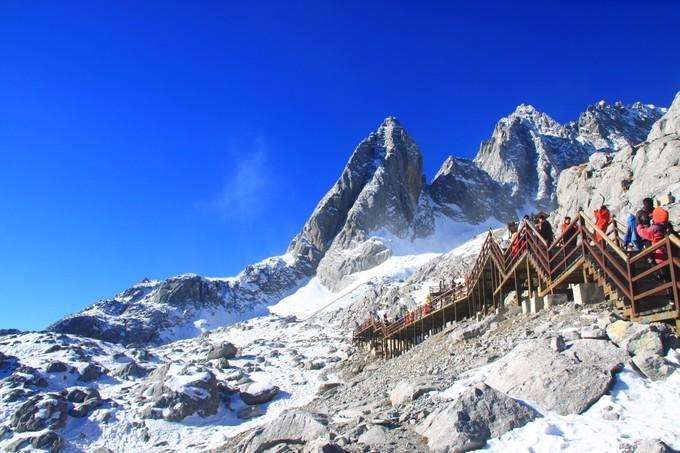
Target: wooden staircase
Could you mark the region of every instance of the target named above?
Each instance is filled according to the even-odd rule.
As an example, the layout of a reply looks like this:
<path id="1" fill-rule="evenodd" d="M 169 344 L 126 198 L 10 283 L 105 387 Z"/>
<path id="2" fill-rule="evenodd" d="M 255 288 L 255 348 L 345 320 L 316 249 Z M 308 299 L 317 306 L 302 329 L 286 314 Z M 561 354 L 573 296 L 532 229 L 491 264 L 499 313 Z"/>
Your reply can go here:
<path id="1" fill-rule="evenodd" d="M 613 238 L 602 231 L 580 211 L 571 226 L 549 246 L 530 222 L 524 222 L 510 245 L 503 251 L 490 232 L 463 286 L 440 288 L 429 296 L 426 303 L 389 324 L 370 318 L 357 327 L 354 332 L 355 342 L 374 344 L 382 342 L 380 349 L 389 357 L 402 353 L 434 332 L 441 331 L 448 323 L 480 313 L 485 314 L 503 304 L 504 296 L 514 291 L 517 303 L 522 293 L 542 297 L 556 292 L 566 293 L 573 283 L 595 283 L 602 289 L 606 300 L 610 301 L 613 311 L 620 317 L 640 322 L 672 322 L 680 329 L 680 239 L 671 235 L 635 255 L 623 250 L 620 243 L 620 231 L 615 223 Z M 662 248 L 667 259 L 660 263 L 651 257 Z"/>

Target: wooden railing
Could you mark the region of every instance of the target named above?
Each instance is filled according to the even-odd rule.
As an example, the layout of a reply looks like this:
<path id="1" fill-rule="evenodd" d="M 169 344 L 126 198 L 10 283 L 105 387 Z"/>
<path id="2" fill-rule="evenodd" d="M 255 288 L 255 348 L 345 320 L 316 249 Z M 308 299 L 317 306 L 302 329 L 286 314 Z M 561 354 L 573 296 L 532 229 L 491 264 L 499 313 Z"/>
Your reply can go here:
<path id="1" fill-rule="evenodd" d="M 367 320 L 356 329 L 355 333 L 373 329 L 387 338 L 399 331 L 448 306 L 469 298 L 482 276 L 489 260 L 492 260 L 501 278 L 507 277 L 518 263 L 525 259 L 529 259 L 535 271 L 546 279 L 545 284 L 550 285 L 574 270 L 575 265 L 582 259 L 586 260 L 601 273 L 606 282 L 625 302 L 630 308 L 630 316 L 635 320 L 641 312 L 639 306 L 652 298 L 663 296 L 673 302 L 676 317 L 680 317 L 680 239 L 673 234 L 634 255 L 623 249 L 621 238 L 625 231 L 617 219 L 613 218 L 607 232 L 603 231 L 583 213 L 579 212 L 574 216 L 571 225 L 557 236 L 550 246 L 531 222 L 524 221 L 506 249 L 502 250 L 489 231 L 471 271 L 465 279 L 465 283 L 439 292 L 426 303 L 409 311 L 402 317 L 388 324 L 372 319 Z M 642 265 L 654 256 L 658 258 L 653 265 Z"/>

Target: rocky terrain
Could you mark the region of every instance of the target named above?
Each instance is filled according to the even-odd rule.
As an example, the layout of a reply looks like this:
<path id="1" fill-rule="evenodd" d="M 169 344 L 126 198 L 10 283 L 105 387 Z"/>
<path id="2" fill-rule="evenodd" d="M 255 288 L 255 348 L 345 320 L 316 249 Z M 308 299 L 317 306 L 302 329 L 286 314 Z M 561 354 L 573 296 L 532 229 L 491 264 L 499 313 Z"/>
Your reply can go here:
<path id="1" fill-rule="evenodd" d="M 632 325 L 612 317 L 604 304 L 580 308 L 570 302 L 527 318 L 511 306 L 494 317 L 457 323 L 398 358 L 386 361 L 350 344 L 352 327 L 370 313 L 393 316 L 422 303 L 430 289 L 466 276 L 489 230 L 500 239 L 508 236 L 502 225 L 529 210 L 557 208 L 557 215 L 598 204 L 602 192 L 618 214 L 626 212 L 644 196 L 661 197 L 680 188 L 679 170 L 680 96 L 668 110 L 638 103 L 630 105 L 599 103 L 588 108 L 577 120 L 564 126 L 525 104 L 498 122 L 490 139 L 482 143 L 474 161 L 450 156 L 430 182 L 424 177 L 422 152 L 400 122 L 391 116 L 357 146 L 339 179 L 325 195 L 284 254 L 249 266 L 235 277 L 211 278 L 188 274 L 161 281 L 145 279 L 121 293 L 56 322 L 44 332 L 0 331 L 0 451 L 301 451 L 465 451 L 470 449 L 635 451 L 664 443 L 680 449 L 680 433 L 672 420 L 678 408 L 678 341 L 664 325 Z M 666 200 L 674 221 L 680 213 L 675 202 Z"/>
<path id="2" fill-rule="evenodd" d="M 642 205 L 642 198 L 652 197 L 662 202 L 670 212 L 672 221 L 680 219 L 680 203 L 667 194 L 678 194 L 680 187 L 680 92 L 665 115 L 655 123 L 644 140 L 634 145 L 624 145 L 618 153 L 612 154 L 599 152 L 592 155 L 586 163 L 566 170 L 560 175 L 557 193 L 559 204 L 558 216 L 574 213 L 579 207 L 590 211 L 597 208 L 605 201 L 608 205 L 610 210 L 624 222 L 627 214 L 636 212 Z"/>
<path id="3" fill-rule="evenodd" d="M 236 437 L 223 447 L 236 451 L 260 451 L 276 447 L 276 451 L 469 451 L 488 445 L 513 451 L 531 447 L 540 452 L 558 448 L 573 451 L 637 451 L 643 441 L 660 443 L 662 438 L 676 448 L 680 447 L 677 429 L 670 420 L 680 399 L 673 387 L 680 381 L 678 339 L 665 324 L 639 325 L 616 319 L 610 313 L 607 304 L 579 307 L 569 302 L 528 317 L 513 307 L 503 313 L 480 320 L 457 323 L 395 359 L 384 361 L 366 351 L 352 350 L 350 358 L 337 366 L 337 380 L 321 385 L 319 397 L 307 405 L 284 414 L 267 426 Z M 587 425 L 588 436 L 577 430 L 578 423 Z M 625 394 L 629 387 L 635 387 L 635 394 Z M 311 424 L 315 427 L 311 433 L 305 428 Z"/>

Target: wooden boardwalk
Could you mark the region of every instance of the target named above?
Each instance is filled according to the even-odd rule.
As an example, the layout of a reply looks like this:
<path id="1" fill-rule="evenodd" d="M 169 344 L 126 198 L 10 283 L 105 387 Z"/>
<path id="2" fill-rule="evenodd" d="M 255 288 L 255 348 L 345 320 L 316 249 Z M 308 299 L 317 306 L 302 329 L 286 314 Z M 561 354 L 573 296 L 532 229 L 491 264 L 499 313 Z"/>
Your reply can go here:
<path id="1" fill-rule="evenodd" d="M 427 302 L 387 325 L 376 318 L 368 318 L 355 329 L 352 339 L 359 344 L 372 344 L 388 358 L 402 353 L 431 335 L 443 330 L 449 323 L 480 314 L 488 314 L 502 306 L 506 297 L 514 291 L 516 304 L 520 305 L 520 294 L 524 299 L 571 292 L 570 285 L 578 283 L 595 283 L 600 287 L 618 315 L 633 321 L 651 322 L 656 321 L 673 322 L 680 331 L 680 241 L 677 236 L 672 235 L 638 253 L 624 251 L 620 242 L 620 225 L 614 220 L 609 235 L 597 228 L 581 211 L 574 219 L 569 229 L 564 232 L 549 246 L 540 235 L 531 222 L 523 222 L 513 242 L 504 251 L 490 232 L 471 271 L 462 284 L 429 294 Z M 659 248 L 665 251 L 665 260 L 657 264 L 651 258 Z"/>

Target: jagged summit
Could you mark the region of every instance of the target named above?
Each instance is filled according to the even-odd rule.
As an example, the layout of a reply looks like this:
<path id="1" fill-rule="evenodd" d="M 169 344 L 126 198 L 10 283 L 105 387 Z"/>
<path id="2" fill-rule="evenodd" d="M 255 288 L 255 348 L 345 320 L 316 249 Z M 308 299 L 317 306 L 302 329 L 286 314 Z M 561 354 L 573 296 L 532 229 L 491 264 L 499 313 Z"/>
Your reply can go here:
<path id="1" fill-rule="evenodd" d="M 665 110 L 639 103 L 626 106 L 622 104 L 615 105 L 599 102 L 580 115 L 577 122 L 562 125 L 547 115 L 523 103 L 511 114 L 497 123 L 490 139 L 482 143 L 474 162 L 492 178 L 510 191 L 518 206 L 533 206 L 543 209 L 552 209 L 556 206 L 555 189 L 559 173 L 566 168 L 585 161 L 593 153 L 600 150 L 616 151 L 644 140 L 653 123 L 663 115 Z"/>

